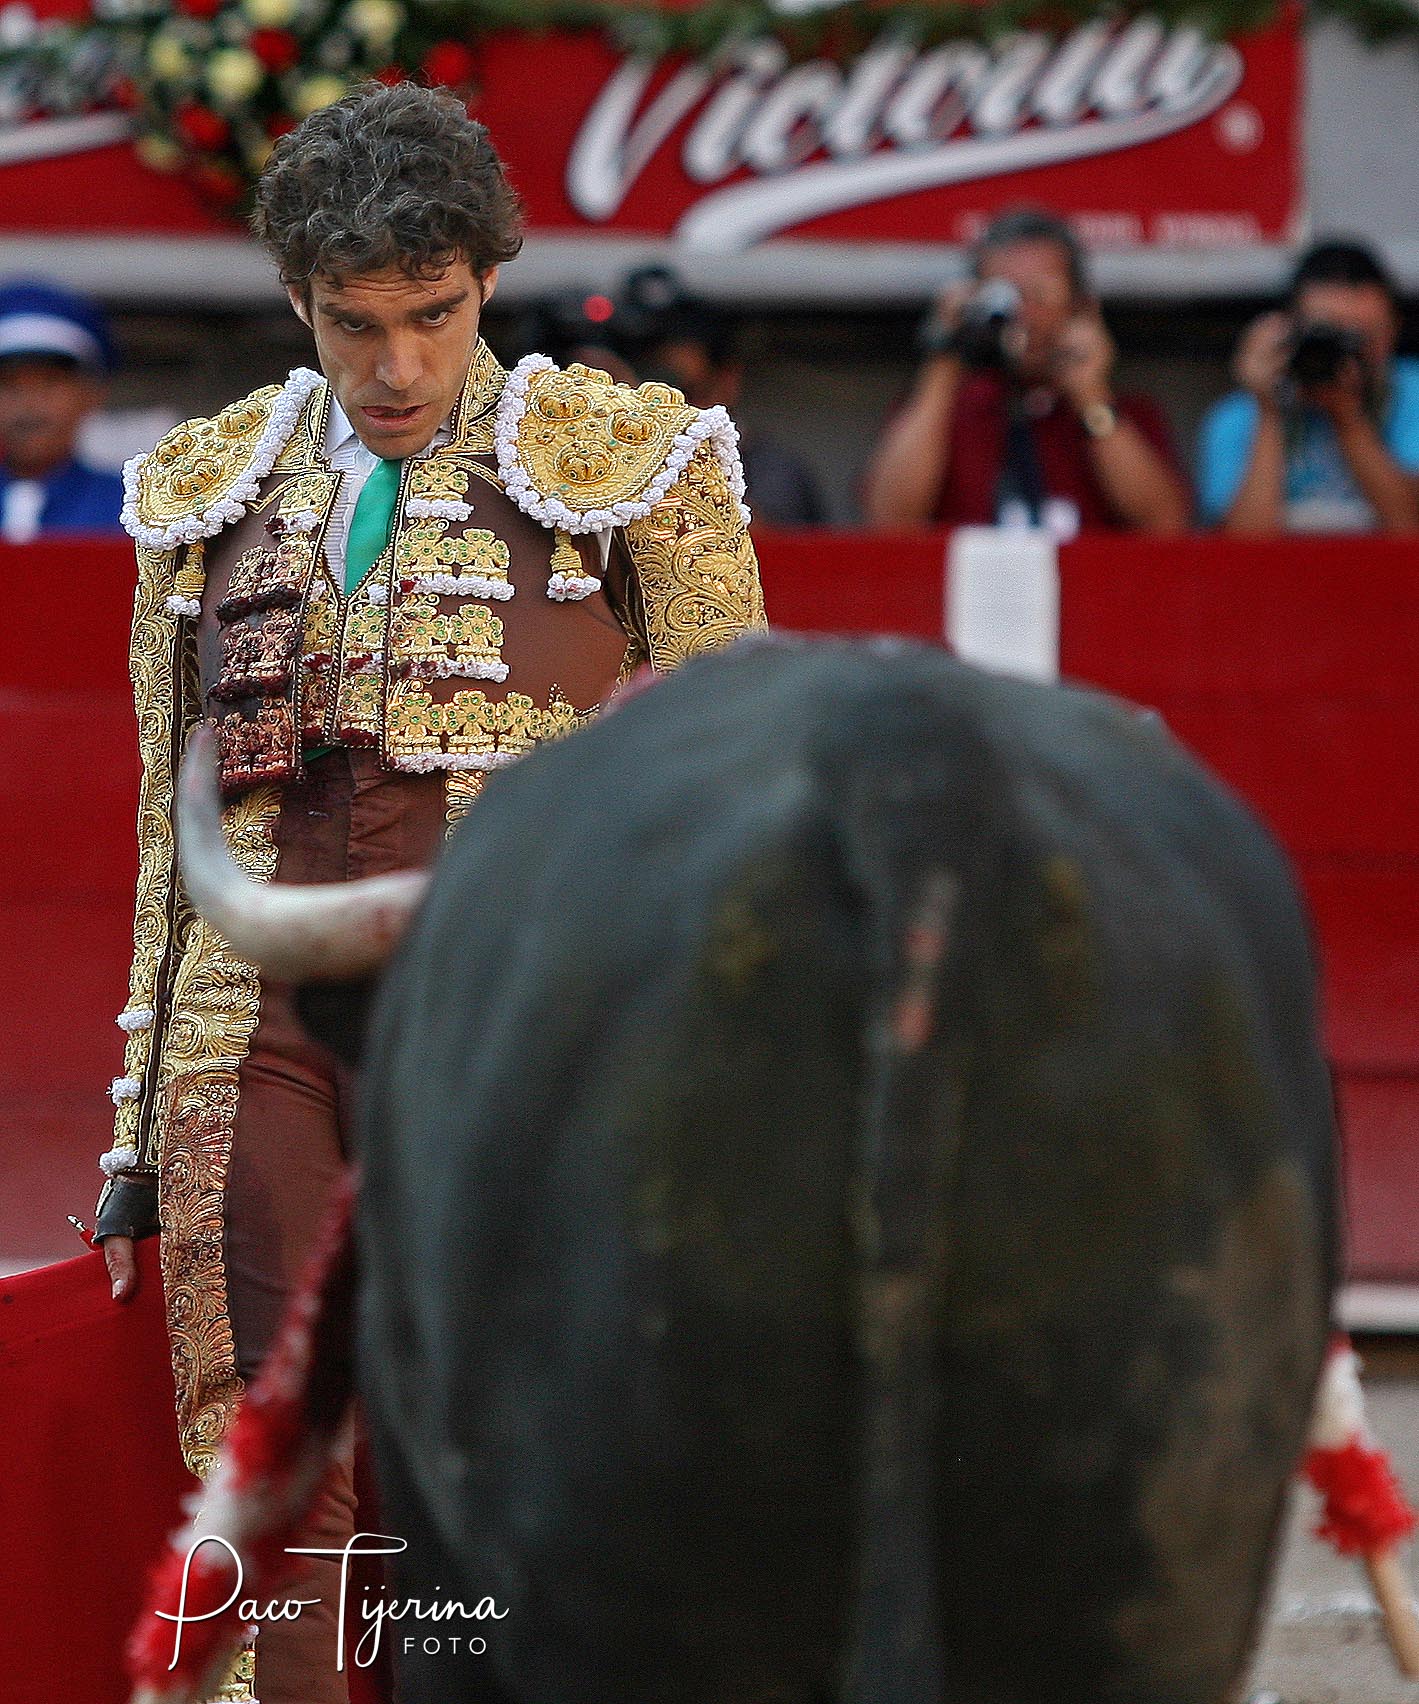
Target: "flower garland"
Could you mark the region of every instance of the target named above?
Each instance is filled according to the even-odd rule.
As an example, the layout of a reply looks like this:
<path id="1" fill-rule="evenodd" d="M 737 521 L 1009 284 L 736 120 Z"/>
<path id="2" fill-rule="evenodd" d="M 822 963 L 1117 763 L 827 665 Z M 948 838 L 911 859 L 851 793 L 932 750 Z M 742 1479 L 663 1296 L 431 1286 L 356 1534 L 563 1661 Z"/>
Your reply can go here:
<path id="1" fill-rule="evenodd" d="M 499 31 L 596 31 L 624 52 L 710 55 L 733 35 L 774 35 L 796 55 L 852 56 L 887 29 L 900 31 L 925 45 L 950 39 L 995 37 L 1034 23 L 1063 29 L 1100 14 L 1101 0 L 698 0 L 344 0 L 89 0 L 94 14 L 88 21 L 40 23 L 22 8 L 0 38 L 0 126 L 34 116 L 70 116 L 117 108 L 132 112 L 142 157 L 159 169 L 182 172 L 212 206 L 237 214 L 277 140 L 311 112 L 340 98 L 357 80 L 414 78 L 467 93 L 476 108 L 477 45 Z M 1271 22 L 1289 0 L 1123 0 L 1112 9 L 1231 36 Z M 1308 0 L 1311 18 L 1342 20 L 1367 42 L 1419 41 L 1419 9 L 1409 0 Z"/>

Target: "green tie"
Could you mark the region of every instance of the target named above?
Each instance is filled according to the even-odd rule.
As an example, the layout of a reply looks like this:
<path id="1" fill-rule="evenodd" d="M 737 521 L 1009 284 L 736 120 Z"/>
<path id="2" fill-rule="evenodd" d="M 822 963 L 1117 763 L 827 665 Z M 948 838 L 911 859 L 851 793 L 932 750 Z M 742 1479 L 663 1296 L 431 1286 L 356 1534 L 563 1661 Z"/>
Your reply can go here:
<path id="1" fill-rule="evenodd" d="M 345 559 L 345 595 L 350 596 L 388 543 L 402 475 L 402 461 L 379 459 L 368 475 L 358 497 L 351 521 Z M 332 746 L 322 745 L 305 751 L 306 761 L 313 761 L 336 749 Z"/>
<path id="2" fill-rule="evenodd" d="M 345 590 L 347 597 L 352 593 L 388 544 L 400 485 L 403 461 L 380 459 L 370 472 L 359 494 L 352 517 L 347 545 L 345 568 Z"/>

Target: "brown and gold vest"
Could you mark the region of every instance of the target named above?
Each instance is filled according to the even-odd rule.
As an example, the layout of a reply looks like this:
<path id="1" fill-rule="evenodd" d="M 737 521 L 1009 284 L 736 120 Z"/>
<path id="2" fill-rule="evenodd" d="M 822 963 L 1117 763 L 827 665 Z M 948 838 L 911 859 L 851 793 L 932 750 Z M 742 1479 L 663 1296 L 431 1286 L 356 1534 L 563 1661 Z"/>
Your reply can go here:
<path id="1" fill-rule="evenodd" d="M 305 752 L 334 745 L 376 748 L 385 767 L 415 773 L 447 771 L 451 796 L 472 797 L 486 773 L 577 726 L 606 698 L 637 653 L 607 591 L 598 540 L 551 530 L 522 512 L 504 491 L 494 452 L 493 414 L 506 376 L 480 344 L 447 444 L 405 463 L 390 546 L 348 598 L 328 566 L 323 545 L 343 475 L 331 470 L 322 453 L 331 393 L 323 383 L 309 393 L 294 431 L 240 517 L 204 547 L 197 632 L 203 702 L 218 728 L 223 789 L 230 796 L 260 783 L 285 783 L 301 775 Z"/>

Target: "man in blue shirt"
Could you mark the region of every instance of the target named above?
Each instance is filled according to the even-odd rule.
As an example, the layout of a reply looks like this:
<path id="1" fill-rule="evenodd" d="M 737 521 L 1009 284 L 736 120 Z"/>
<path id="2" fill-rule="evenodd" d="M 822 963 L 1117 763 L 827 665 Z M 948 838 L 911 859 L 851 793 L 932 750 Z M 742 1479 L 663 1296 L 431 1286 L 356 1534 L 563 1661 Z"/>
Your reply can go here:
<path id="1" fill-rule="evenodd" d="M 1295 270 L 1286 311 L 1265 314 L 1248 328 L 1238 348 L 1234 372 L 1243 389 L 1218 402 L 1204 421 L 1200 444 L 1199 491 L 1203 519 L 1231 534 L 1258 536 L 1286 532 L 1419 531 L 1419 360 L 1395 357 L 1400 319 L 1395 286 L 1380 262 L 1365 246 L 1343 242 L 1322 242 L 1306 252 Z"/>
<path id="2" fill-rule="evenodd" d="M 21 544 L 43 533 L 118 531 L 123 497 L 121 476 L 87 467 L 75 454 L 76 437 L 84 419 L 101 403 L 104 381 L 113 368 L 115 353 L 100 309 L 84 298 L 45 283 L 15 282 L 0 287 L 0 539 Z"/>

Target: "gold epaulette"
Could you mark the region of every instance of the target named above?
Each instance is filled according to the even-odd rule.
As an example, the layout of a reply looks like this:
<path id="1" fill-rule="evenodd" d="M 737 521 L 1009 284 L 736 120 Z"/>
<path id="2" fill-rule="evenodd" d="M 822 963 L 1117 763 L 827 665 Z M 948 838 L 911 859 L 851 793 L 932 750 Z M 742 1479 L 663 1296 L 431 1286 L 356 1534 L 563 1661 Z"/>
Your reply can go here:
<path id="1" fill-rule="evenodd" d="M 683 473 L 701 444 L 710 444 L 739 502 L 744 489 L 735 427 L 722 407 L 701 411 L 687 404 L 682 393 L 667 384 L 649 383 L 636 387 L 615 383 L 607 373 L 575 363 L 560 371 L 544 356 L 529 356 L 510 373 L 498 411 L 497 454 L 506 489 L 521 509 L 545 525 L 581 534 L 624 525 L 649 515 Z"/>
<path id="2" fill-rule="evenodd" d="M 121 524 L 140 545 L 160 552 L 213 536 L 243 513 L 292 434 L 312 391 L 324 381 L 308 369 L 295 369 L 284 385 L 263 387 L 210 418 L 190 420 L 171 429 L 150 454 L 135 457 L 124 469 L 125 497 Z"/>

